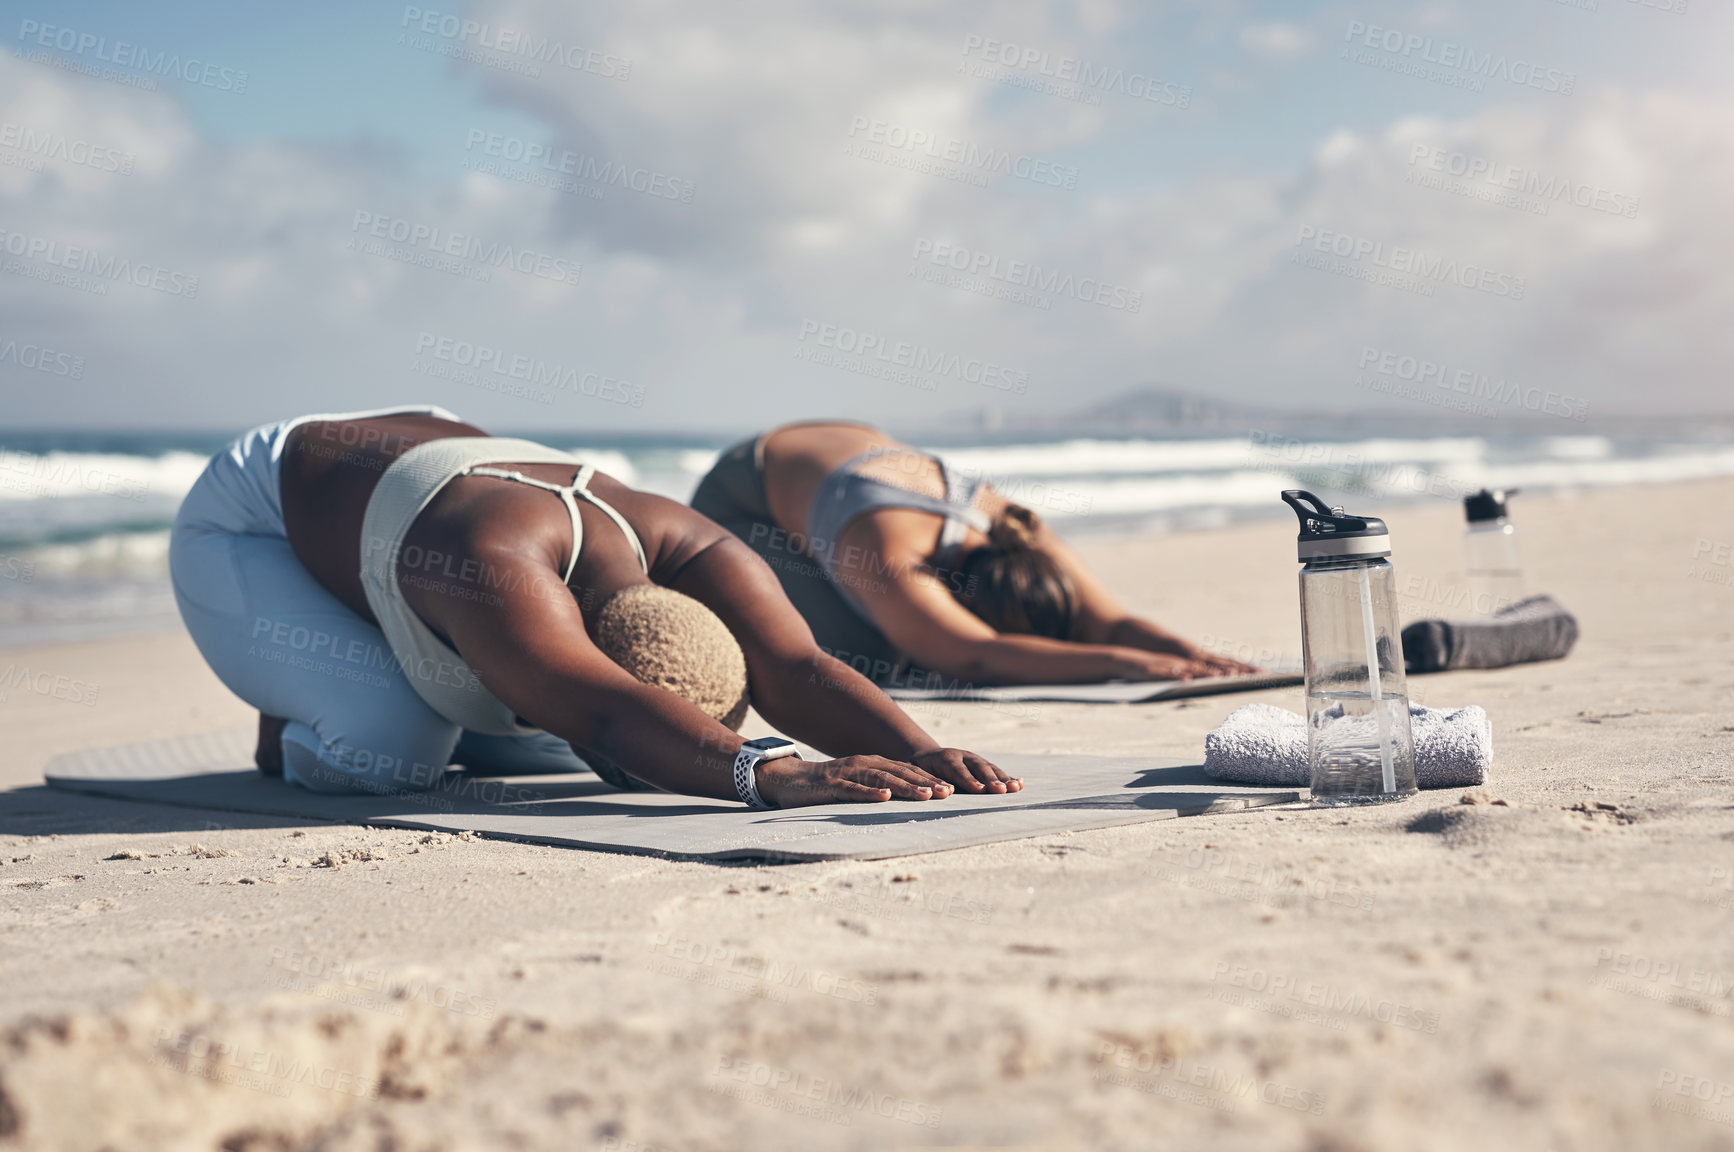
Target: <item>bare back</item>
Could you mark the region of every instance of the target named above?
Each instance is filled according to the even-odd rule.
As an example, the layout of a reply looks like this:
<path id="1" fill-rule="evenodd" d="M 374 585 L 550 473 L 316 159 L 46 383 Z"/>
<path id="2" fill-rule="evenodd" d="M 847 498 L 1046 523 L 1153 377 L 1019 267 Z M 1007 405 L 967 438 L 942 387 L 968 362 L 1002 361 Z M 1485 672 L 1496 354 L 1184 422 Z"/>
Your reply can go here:
<path id="1" fill-rule="evenodd" d="M 356 421 L 309 422 L 294 429 L 286 445 L 280 472 L 285 527 L 296 557 L 320 583 L 362 618 L 374 621 L 361 583 L 362 527 L 368 503 L 382 475 L 398 457 L 421 443 L 451 437 L 488 435 L 478 427 L 421 414 L 403 414 Z M 521 594 L 544 595 L 559 589 L 572 546 L 571 520 L 561 500 L 545 491 L 486 477 L 459 477 L 448 483 L 420 514 L 404 540 L 398 566 L 399 585 L 412 608 L 443 637 L 449 632 L 445 619 L 483 586 L 476 557 L 497 549 L 535 558 L 546 577 Z M 652 573 L 679 562 L 715 537 L 702 518 L 669 501 L 636 491 L 598 472 L 590 487 L 624 515 L 640 537 Z M 585 540 L 569 584 L 590 626 L 594 609 L 622 587 L 647 582 L 626 537 L 607 515 L 588 503 L 579 504 Z M 524 464 L 517 470 L 533 478 L 561 484 L 571 481 L 573 468 L 556 464 Z"/>
<path id="2" fill-rule="evenodd" d="M 779 526 L 792 533 L 807 533 L 809 508 L 820 485 L 839 467 L 864 452 L 875 449 L 891 450 L 856 467 L 857 473 L 918 494 L 943 500 L 946 486 L 939 466 L 927 455 L 867 425 L 848 423 L 791 424 L 768 434 L 763 444 L 766 500 Z M 925 560 L 935 552 L 944 518 L 920 509 L 881 509 L 863 514 L 843 532 L 839 544 L 876 548 L 892 562 Z M 991 516 L 1004 506 L 1004 499 L 984 488 L 976 506 Z M 971 528 L 964 545 L 972 548 L 986 542 L 985 535 Z"/>

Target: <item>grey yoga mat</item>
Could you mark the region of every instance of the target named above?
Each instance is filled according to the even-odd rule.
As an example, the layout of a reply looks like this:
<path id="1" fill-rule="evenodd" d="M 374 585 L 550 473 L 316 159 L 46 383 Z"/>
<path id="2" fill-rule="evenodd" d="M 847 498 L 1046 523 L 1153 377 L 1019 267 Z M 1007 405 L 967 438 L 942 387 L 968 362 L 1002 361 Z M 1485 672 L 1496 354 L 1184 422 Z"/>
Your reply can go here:
<path id="1" fill-rule="evenodd" d="M 1091 684 L 988 686 L 961 685 L 950 688 L 890 688 L 886 690 L 892 698 L 903 701 L 976 701 L 1006 703 L 1040 702 L 1113 703 L 1140 703 L 1297 685 L 1305 681 L 1300 671 L 1284 670 L 1251 674 L 1182 681 L 1119 681 Z"/>
<path id="2" fill-rule="evenodd" d="M 1068 831 L 1231 811 L 1295 801 L 1298 790 L 1236 786 L 1208 778 L 1200 765 L 1179 759 L 1018 754 L 996 755 L 994 761 L 1026 780 L 1022 793 L 987 797 L 958 795 L 938 802 L 836 805 L 754 812 L 736 803 L 658 793 L 614 791 L 589 774 L 483 779 L 453 769 L 432 792 L 383 796 L 326 796 L 262 777 L 251 765 L 253 730 L 238 730 L 71 753 L 52 759 L 43 773 L 52 788 L 169 805 L 368 825 L 459 831 L 570 847 L 716 861 L 740 858 L 790 861 L 891 858 Z"/>

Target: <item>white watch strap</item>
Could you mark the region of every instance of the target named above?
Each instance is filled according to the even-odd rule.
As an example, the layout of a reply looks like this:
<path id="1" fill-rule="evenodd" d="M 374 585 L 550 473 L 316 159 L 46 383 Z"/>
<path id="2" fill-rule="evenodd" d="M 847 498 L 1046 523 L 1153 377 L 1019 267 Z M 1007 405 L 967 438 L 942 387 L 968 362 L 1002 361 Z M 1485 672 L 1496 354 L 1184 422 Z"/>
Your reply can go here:
<path id="1" fill-rule="evenodd" d="M 756 766 L 764 757 L 760 750 L 743 747 L 738 753 L 734 765 L 734 781 L 737 793 L 742 802 L 754 809 L 768 809 L 772 807 L 763 798 L 756 787 Z"/>

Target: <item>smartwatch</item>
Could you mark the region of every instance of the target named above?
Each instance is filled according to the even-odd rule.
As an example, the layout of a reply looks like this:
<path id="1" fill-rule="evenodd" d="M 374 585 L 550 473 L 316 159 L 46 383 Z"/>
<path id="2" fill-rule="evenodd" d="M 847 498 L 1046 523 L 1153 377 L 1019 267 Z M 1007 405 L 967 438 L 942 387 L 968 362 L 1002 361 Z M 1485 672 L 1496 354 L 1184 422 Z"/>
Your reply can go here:
<path id="1" fill-rule="evenodd" d="M 734 781 L 738 795 L 742 802 L 755 809 L 767 809 L 771 807 L 762 797 L 756 786 L 756 766 L 763 761 L 790 756 L 801 757 L 794 742 L 782 737 L 763 737 L 744 742 L 737 755 L 733 769 Z"/>

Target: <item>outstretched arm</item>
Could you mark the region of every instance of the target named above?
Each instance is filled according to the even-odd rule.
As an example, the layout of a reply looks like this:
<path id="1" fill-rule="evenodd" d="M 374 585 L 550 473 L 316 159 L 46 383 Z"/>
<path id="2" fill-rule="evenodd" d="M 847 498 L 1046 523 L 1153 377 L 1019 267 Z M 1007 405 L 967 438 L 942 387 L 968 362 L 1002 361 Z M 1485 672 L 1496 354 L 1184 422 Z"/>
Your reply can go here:
<path id="1" fill-rule="evenodd" d="M 754 708 L 781 731 L 835 756 L 870 753 L 912 763 L 966 791 L 999 793 L 1019 790 L 1022 784 L 976 753 L 941 747 L 871 681 L 818 647 L 806 622 L 791 605 L 770 567 L 740 540 L 719 528 L 717 537 L 682 566 L 669 585 L 711 607 L 740 642 L 747 661 Z"/>
<path id="2" fill-rule="evenodd" d="M 470 552 L 502 586 L 518 594 L 469 600 L 419 593 L 411 602 L 425 619 L 444 631 L 487 689 L 524 720 L 570 742 L 586 759 L 611 765 L 659 787 L 684 794 L 737 799 L 731 770 L 743 738 L 678 696 L 637 680 L 611 661 L 589 640 L 578 605 L 543 558 L 496 546 Z M 778 807 L 829 802 L 940 799 L 952 793 L 948 783 L 903 759 L 867 753 L 816 763 L 777 759 L 759 766 L 760 793 Z M 545 594 L 551 583 L 562 595 Z"/>
<path id="3" fill-rule="evenodd" d="M 875 564 L 875 579 L 861 582 L 854 590 L 888 639 L 924 667 L 970 684 L 1092 683 L 1118 679 L 1182 679 L 1207 673 L 1191 659 L 1116 642 L 1083 642 L 1023 634 L 1002 634 L 968 610 L 942 581 L 911 556 Z M 856 529 L 858 546 L 875 555 L 896 557 L 880 528 L 869 518 Z"/>
<path id="4" fill-rule="evenodd" d="M 1195 676 L 1209 676 L 1256 672 L 1257 668 L 1204 650 L 1149 620 L 1129 613 L 1083 562 L 1045 523 L 1038 534 L 1039 546 L 1067 572 L 1081 599 L 1081 638 L 1086 641 L 1178 657 L 1197 666 Z"/>
<path id="5" fill-rule="evenodd" d="M 886 582 L 884 589 L 864 597 L 877 623 L 891 641 L 925 667 L 970 684 L 1094 683 L 1118 679 L 1143 680 L 1188 679 L 1208 673 L 1190 657 L 1155 651 L 1121 641 L 1096 643 L 1062 640 L 1027 634 L 1001 634 L 966 609 L 934 578 L 912 570 Z"/>

